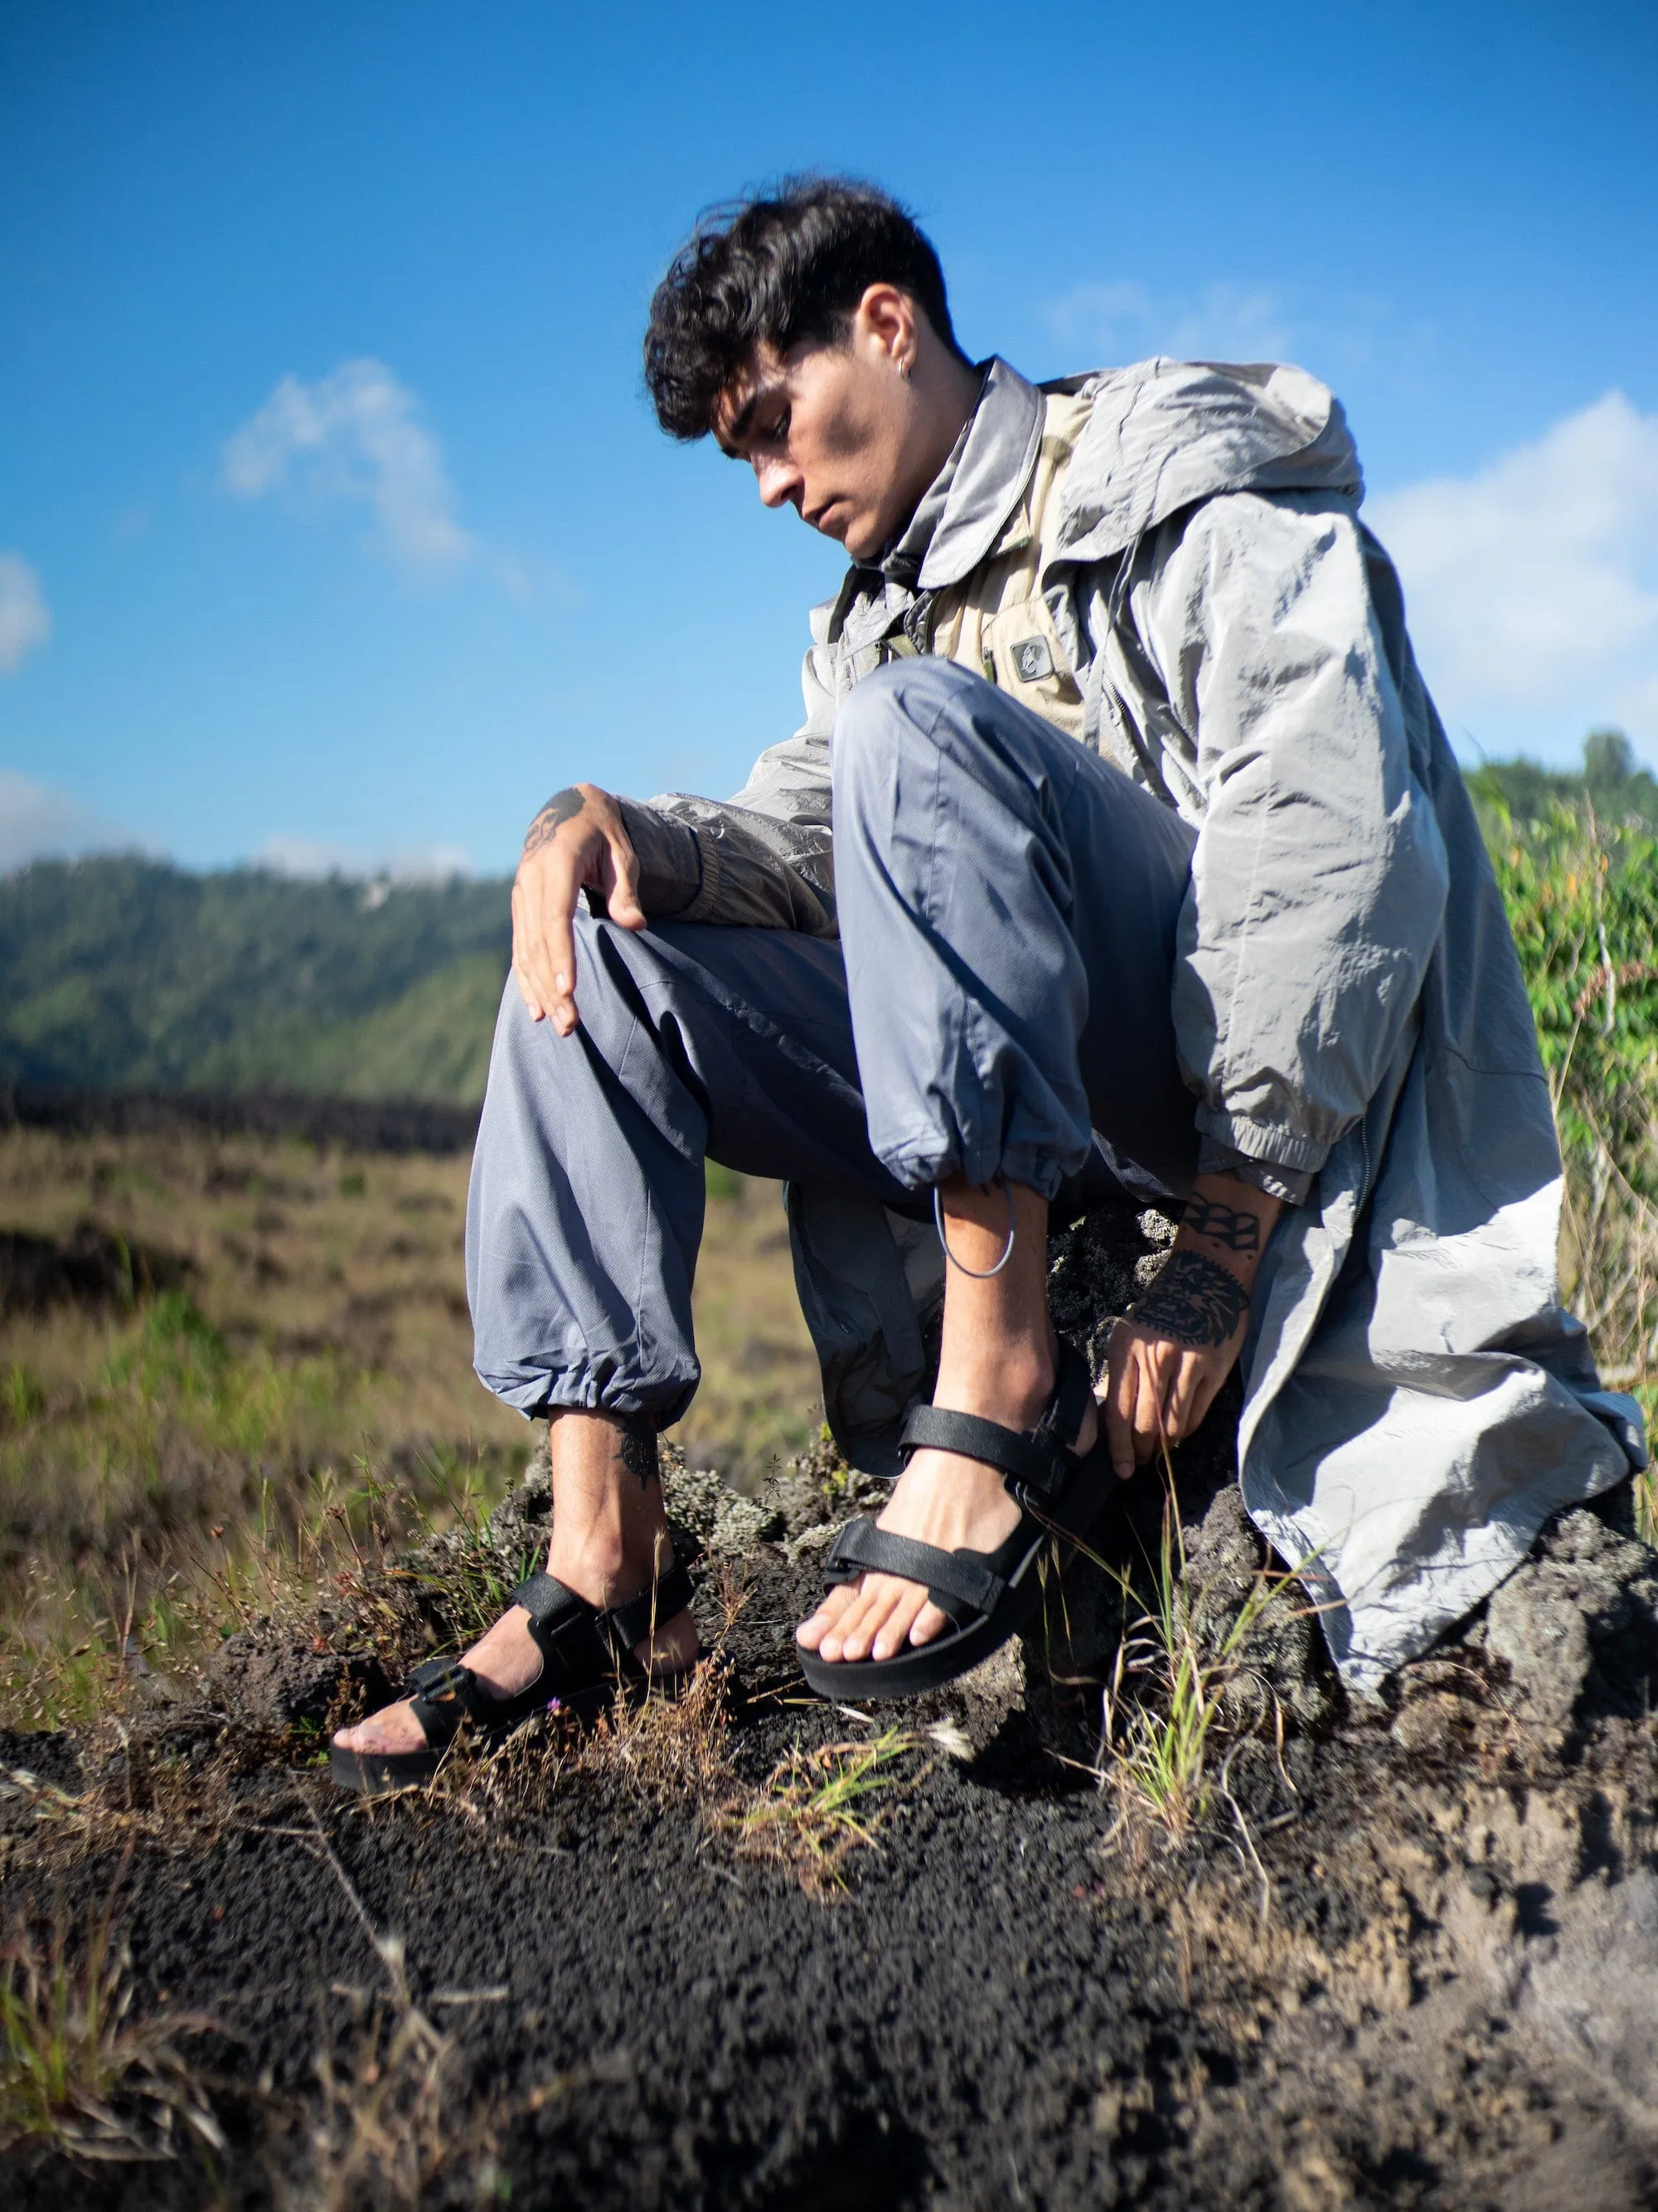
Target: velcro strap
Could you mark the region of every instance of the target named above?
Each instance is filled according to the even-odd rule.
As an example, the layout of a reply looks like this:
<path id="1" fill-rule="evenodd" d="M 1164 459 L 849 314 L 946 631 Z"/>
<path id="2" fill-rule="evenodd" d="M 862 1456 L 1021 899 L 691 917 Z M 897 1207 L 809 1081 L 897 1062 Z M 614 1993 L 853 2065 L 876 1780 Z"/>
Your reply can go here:
<path id="1" fill-rule="evenodd" d="M 826 1571 L 830 1583 L 847 1582 L 865 1572 L 889 1574 L 926 1588 L 931 1599 L 953 1620 L 959 1622 L 964 1613 L 988 1616 L 1006 1590 L 1005 1582 L 985 1564 L 984 1555 L 967 1551 L 949 1552 L 880 1528 L 873 1519 L 863 1516 L 843 1527 L 829 1553 Z"/>
<path id="2" fill-rule="evenodd" d="M 426 1736 L 428 1748 L 440 1749 L 454 1737 L 464 1717 L 487 1717 L 487 1704 L 473 1672 L 453 1657 L 440 1657 L 422 1662 L 410 1674 L 405 1692 Z"/>
<path id="3" fill-rule="evenodd" d="M 1037 1434 L 1050 1433 L 1069 1449 L 1074 1447 L 1081 1432 L 1085 1412 L 1094 1395 L 1092 1376 L 1085 1357 L 1072 1341 L 1064 1337 L 1060 1339 L 1059 1365 L 1055 1388 L 1038 1428 Z"/>
<path id="4" fill-rule="evenodd" d="M 537 1571 L 526 1577 L 513 1592 L 508 1603 L 522 1607 L 534 1624 L 544 1626 L 555 1622 L 561 1613 L 585 1612 L 587 1603 L 548 1572 Z"/>
<path id="5" fill-rule="evenodd" d="M 1021 1432 L 976 1415 L 927 1406 L 913 1407 L 904 1425 L 898 1449 L 906 1461 L 919 1449 L 935 1448 L 970 1457 L 992 1466 L 1042 1500 L 1060 1496 L 1077 1464 L 1072 1448 L 1080 1434 L 1087 1406 L 1093 1394 L 1088 1362 L 1072 1342 L 1061 1338 L 1055 1386 L 1035 1431 Z"/>
<path id="6" fill-rule="evenodd" d="M 609 1633 L 613 1648 L 630 1652 L 657 1627 L 668 1622 L 691 1603 L 692 1586 L 685 1565 L 677 1563 L 636 1597 L 599 1615 L 600 1626 Z"/>
<path id="7" fill-rule="evenodd" d="M 1020 1432 L 981 1417 L 927 1406 L 918 1406 L 908 1415 L 898 1447 L 906 1461 L 919 1449 L 935 1448 L 981 1461 L 1042 1495 L 1060 1489 L 1066 1477 L 1067 1452 L 1051 1434 Z"/>
<path id="8" fill-rule="evenodd" d="M 452 1656 L 430 1659 L 414 1668 L 408 1679 L 409 1692 L 437 1706 L 456 1701 L 469 1711 L 476 1700 L 476 1678 L 472 1670 Z"/>

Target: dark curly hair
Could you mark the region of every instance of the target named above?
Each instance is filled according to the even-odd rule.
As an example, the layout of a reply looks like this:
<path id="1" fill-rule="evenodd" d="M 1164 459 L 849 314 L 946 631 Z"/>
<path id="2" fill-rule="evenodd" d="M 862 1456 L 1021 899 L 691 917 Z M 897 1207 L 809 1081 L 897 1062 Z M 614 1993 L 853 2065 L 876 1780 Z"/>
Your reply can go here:
<path id="1" fill-rule="evenodd" d="M 756 343 L 765 343 L 780 355 L 803 343 L 836 344 L 844 342 L 856 304 L 870 284 L 886 282 L 909 294 L 950 349 L 963 359 L 951 325 L 943 272 L 935 250 L 905 210 L 878 187 L 848 178 L 801 176 L 783 179 L 770 193 L 706 210 L 654 293 L 644 346 L 645 381 L 662 428 L 681 440 L 694 441 L 709 433 L 720 396 Z"/>

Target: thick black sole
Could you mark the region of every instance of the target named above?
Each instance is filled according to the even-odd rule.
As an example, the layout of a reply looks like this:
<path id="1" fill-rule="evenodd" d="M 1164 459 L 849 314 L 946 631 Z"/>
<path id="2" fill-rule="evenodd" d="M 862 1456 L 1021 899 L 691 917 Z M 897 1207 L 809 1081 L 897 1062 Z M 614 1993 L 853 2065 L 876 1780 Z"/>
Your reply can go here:
<path id="1" fill-rule="evenodd" d="M 1102 1442 L 1079 1465 L 1055 1517 L 1064 1532 L 1041 1529 L 996 1609 L 966 1628 L 903 1651 L 885 1661 L 827 1662 L 797 1646 L 795 1655 L 809 1686 L 819 1695 L 834 1701 L 879 1702 L 914 1698 L 944 1686 L 972 1670 L 1018 1632 L 1036 1611 L 1042 1594 L 1042 1561 L 1053 1542 L 1085 1542 L 1097 1530 L 1121 1490 Z"/>
<path id="2" fill-rule="evenodd" d="M 367 1796 L 385 1794 L 428 1782 L 437 1771 L 440 1754 L 431 1750 L 396 1755 L 358 1753 L 337 1746 L 331 1747 L 329 1773 L 331 1783 L 343 1790 Z"/>
<path id="3" fill-rule="evenodd" d="M 445 1752 L 428 1750 L 397 1754 L 361 1753 L 331 1745 L 329 1771 L 331 1782 L 347 1791 L 366 1796 L 385 1795 L 428 1783 L 436 1773 Z M 618 1695 L 631 1704 L 641 1703 L 653 1690 L 671 1698 L 677 1695 L 690 1680 L 694 1667 L 673 1676 L 609 1678 L 558 1701 L 562 1711 L 583 1725 L 592 1723 Z M 483 1749 L 495 1748 L 539 1708 L 533 1704 L 486 1733 L 475 1729 L 471 1741 Z"/>

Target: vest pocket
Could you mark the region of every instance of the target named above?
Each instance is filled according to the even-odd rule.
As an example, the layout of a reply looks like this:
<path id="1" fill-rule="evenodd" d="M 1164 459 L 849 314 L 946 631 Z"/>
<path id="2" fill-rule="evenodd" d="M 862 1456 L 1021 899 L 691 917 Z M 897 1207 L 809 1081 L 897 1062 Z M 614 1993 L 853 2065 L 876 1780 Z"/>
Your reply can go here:
<path id="1" fill-rule="evenodd" d="M 983 623 L 981 647 L 984 663 L 997 687 L 1074 736 L 1081 736 L 1083 697 L 1048 610 L 1040 596 L 1034 595 L 999 609 Z"/>

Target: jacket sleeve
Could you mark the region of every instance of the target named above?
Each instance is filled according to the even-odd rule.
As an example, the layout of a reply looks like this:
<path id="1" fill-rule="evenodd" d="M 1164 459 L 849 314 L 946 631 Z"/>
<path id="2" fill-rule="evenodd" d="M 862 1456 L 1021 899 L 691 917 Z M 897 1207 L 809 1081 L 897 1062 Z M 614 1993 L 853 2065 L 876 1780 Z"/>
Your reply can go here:
<path id="1" fill-rule="evenodd" d="M 837 934 L 831 846 L 829 747 L 835 702 L 823 647 L 809 651 L 803 675 L 808 720 L 794 737 L 762 754 L 742 791 L 726 803 L 671 793 L 647 802 L 621 801 L 624 820 L 641 863 L 641 901 L 648 917 L 794 929 L 827 938 Z"/>
<path id="2" fill-rule="evenodd" d="M 1193 749 L 1205 806 L 1180 930 L 1172 1006 L 1182 1070 L 1199 1098 L 1196 1122 L 1211 1158 L 1230 1152 L 1291 1175 L 1319 1170 L 1331 1148 L 1365 1113 L 1412 1017 L 1440 927 L 1448 882 L 1445 853 L 1432 809 L 1412 770 L 1403 714 L 1369 591 L 1361 534 L 1350 505 L 1337 495 L 1236 493 L 1213 498 L 1163 526 L 1129 597 L 1136 629 Z"/>

